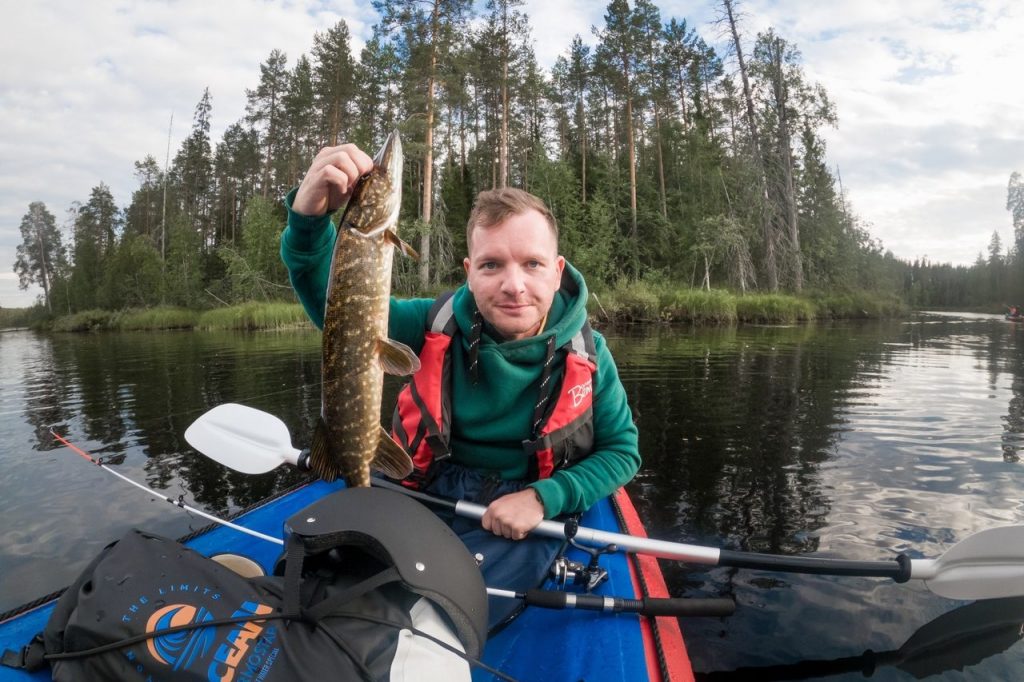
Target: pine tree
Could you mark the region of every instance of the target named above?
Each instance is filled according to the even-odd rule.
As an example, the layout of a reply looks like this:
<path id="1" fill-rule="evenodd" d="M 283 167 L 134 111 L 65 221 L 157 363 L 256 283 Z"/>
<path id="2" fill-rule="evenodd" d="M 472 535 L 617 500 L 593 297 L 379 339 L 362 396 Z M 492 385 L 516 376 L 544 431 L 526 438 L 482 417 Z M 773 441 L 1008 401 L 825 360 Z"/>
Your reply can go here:
<path id="1" fill-rule="evenodd" d="M 264 63 L 260 65 L 260 79 L 256 90 L 246 90 L 247 102 L 247 121 L 260 135 L 263 158 L 263 171 L 261 181 L 260 193 L 265 199 L 272 193 L 276 194 L 283 188 L 275 184 L 272 175 L 272 168 L 282 142 L 280 132 L 284 125 L 283 119 L 284 111 L 281 101 L 287 87 L 288 72 L 286 55 L 279 50 L 274 49 Z"/>
<path id="2" fill-rule="evenodd" d="M 51 293 L 53 280 L 66 261 L 65 247 L 54 217 L 47 209 L 44 203 L 38 201 L 30 203 L 28 211 L 23 217 L 20 226 L 22 241 L 17 247 L 14 269 L 19 278 L 19 288 L 24 290 L 34 283 L 43 287 L 43 298 L 48 311 L 52 313 Z"/>
<path id="3" fill-rule="evenodd" d="M 350 138 L 354 130 L 354 101 L 356 97 L 356 65 L 351 53 L 349 27 L 342 19 L 325 33 L 318 33 L 314 36 L 312 84 L 315 94 L 315 106 L 323 118 L 320 125 L 321 143 L 333 147 Z"/>

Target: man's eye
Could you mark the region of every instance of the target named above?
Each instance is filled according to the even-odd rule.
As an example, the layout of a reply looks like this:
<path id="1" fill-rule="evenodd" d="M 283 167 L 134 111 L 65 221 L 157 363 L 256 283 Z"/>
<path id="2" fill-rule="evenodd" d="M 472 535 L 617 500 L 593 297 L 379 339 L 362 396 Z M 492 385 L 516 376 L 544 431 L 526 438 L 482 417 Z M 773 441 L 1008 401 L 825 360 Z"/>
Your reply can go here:
<path id="1" fill-rule="evenodd" d="M 493 262 L 486 262 L 482 264 L 482 268 L 484 269 L 491 270 L 495 270 L 497 267 L 497 263 Z"/>
<path id="2" fill-rule="evenodd" d="M 539 268 L 541 265 L 540 261 L 532 260 L 527 262 L 527 264 L 529 268 L 534 269 Z"/>

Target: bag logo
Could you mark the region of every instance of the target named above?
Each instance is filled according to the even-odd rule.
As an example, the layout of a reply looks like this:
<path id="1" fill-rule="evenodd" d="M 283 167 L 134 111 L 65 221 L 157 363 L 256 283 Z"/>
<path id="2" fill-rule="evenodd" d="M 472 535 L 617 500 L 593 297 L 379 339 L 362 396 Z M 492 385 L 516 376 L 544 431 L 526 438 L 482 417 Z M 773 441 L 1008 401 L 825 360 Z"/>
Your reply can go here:
<path id="1" fill-rule="evenodd" d="M 209 627 L 166 634 L 150 638 L 147 645 L 150 654 L 155 660 L 176 670 L 189 667 L 198 656 L 205 656 L 215 639 L 215 630 Z M 159 609 L 152 614 L 147 623 L 145 631 L 151 633 L 186 625 L 197 624 L 213 620 L 213 617 L 207 609 L 187 604 L 172 604 Z"/>
<path id="2" fill-rule="evenodd" d="M 592 380 L 590 378 L 585 382 L 569 388 L 567 392 L 572 396 L 573 403 L 573 407 L 579 407 L 586 397 L 590 395 L 592 391 Z"/>
<path id="3" fill-rule="evenodd" d="M 264 678 L 274 664 L 279 654 L 277 629 L 261 617 L 272 614 L 273 607 L 254 601 L 245 601 L 231 614 L 232 618 L 245 619 L 229 627 L 227 635 L 218 637 L 218 627 L 201 625 L 216 620 L 215 615 L 205 607 L 184 603 L 176 603 L 160 607 L 151 614 L 146 622 L 145 633 L 152 635 L 147 639 L 146 648 L 154 661 L 175 671 L 189 670 L 195 672 L 206 668 L 205 678 L 211 682 L 245 682 Z M 145 674 L 145 668 L 130 649 L 125 655 L 140 674 Z M 194 626 L 181 631 L 161 634 L 168 629 L 183 626 Z M 141 596 L 139 604 L 147 604 L 149 599 Z M 130 611 L 138 612 L 138 605 L 133 605 Z"/>

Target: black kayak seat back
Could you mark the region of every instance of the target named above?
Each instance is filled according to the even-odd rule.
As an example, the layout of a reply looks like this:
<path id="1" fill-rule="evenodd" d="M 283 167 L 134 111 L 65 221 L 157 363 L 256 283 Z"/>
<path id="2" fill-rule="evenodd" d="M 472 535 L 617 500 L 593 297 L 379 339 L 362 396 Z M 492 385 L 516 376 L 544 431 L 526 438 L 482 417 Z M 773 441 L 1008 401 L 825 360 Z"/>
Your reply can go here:
<path id="1" fill-rule="evenodd" d="M 323 498 L 293 515 L 285 523 L 285 538 L 301 541 L 307 557 L 348 546 L 357 547 L 387 566 L 394 566 L 405 588 L 434 602 L 449 618 L 470 656 L 478 657 L 486 641 L 488 610 L 486 587 L 477 564 L 457 535 L 430 510 L 420 503 L 399 493 L 379 488 L 347 488 Z M 284 575 L 284 567 L 280 561 L 273 572 Z"/>

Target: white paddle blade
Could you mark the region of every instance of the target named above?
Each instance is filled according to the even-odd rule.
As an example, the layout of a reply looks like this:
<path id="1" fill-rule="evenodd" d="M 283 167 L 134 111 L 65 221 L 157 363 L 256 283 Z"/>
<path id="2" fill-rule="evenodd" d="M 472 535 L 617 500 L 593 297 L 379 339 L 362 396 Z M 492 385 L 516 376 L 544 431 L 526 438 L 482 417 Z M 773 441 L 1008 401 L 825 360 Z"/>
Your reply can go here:
<path id="1" fill-rule="evenodd" d="M 925 575 L 915 575 L 918 562 L 913 561 L 912 577 L 921 577 L 932 592 L 949 599 L 972 600 L 1024 596 L 1024 526 L 1019 525 L 989 529 L 973 534 L 952 547 L 942 556 L 932 562 L 922 561 L 921 572 Z"/>
<path id="2" fill-rule="evenodd" d="M 206 456 L 236 471 L 247 474 L 267 473 L 283 463 L 296 464 L 300 451 L 292 447 L 290 434 L 285 424 L 275 416 L 240 404 L 228 403 L 217 406 L 199 417 L 185 432 L 185 438 L 190 445 Z"/>

